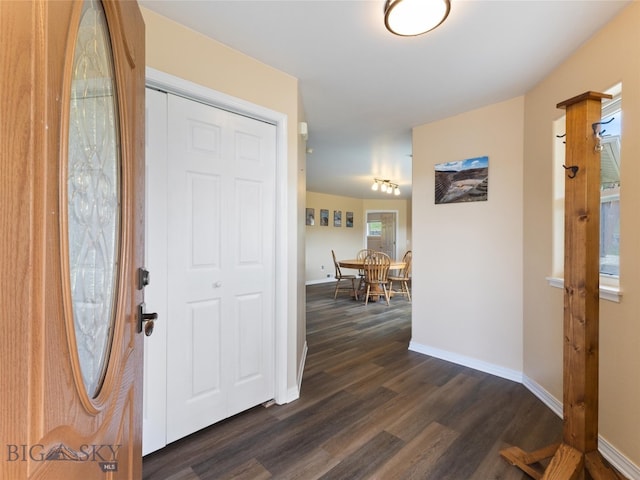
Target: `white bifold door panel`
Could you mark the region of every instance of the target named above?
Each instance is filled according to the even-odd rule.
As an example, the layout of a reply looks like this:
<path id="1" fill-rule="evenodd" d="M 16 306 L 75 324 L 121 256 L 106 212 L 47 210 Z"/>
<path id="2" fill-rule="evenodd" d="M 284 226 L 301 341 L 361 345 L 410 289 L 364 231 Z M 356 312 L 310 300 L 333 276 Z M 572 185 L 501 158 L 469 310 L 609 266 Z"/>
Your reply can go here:
<path id="1" fill-rule="evenodd" d="M 168 316 L 167 311 L 167 148 L 166 142 L 167 122 L 167 94 L 147 88 L 146 92 L 145 179 L 145 267 L 151 271 L 150 283 L 145 289 L 145 300 L 148 310 L 151 305 L 158 314 L 158 320 L 155 324 L 153 335 L 145 338 L 144 349 L 143 420 L 143 456 L 166 446 L 167 391 L 166 376 L 167 331 Z"/>
<path id="2" fill-rule="evenodd" d="M 167 307 L 166 358 L 166 444 L 274 397 L 274 341 L 275 193 L 276 129 L 273 125 L 170 94 L 164 94 L 166 99 L 167 127 L 164 139 L 167 151 L 166 174 L 166 298 Z M 155 308 L 148 300 L 148 309 Z"/>

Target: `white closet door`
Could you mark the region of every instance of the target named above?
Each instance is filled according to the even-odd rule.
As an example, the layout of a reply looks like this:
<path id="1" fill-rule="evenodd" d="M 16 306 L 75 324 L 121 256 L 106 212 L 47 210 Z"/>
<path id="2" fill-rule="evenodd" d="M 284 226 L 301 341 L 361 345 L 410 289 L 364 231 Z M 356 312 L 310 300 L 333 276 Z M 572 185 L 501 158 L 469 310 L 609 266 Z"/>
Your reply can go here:
<path id="1" fill-rule="evenodd" d="M 274 397 L 274 310 L 275 126 L 174 96 L 168 95 L 168 273 L 167 418 L 167 439 L 168 443 Z"/>
<path id="2" fill-rule="evenodd" d="M 167 325 L 167 148 L 167 94 L 146 88 L 145 187 L 145 266 L 151 273 L 151 282 L 145 289 L 145 300 L 148 311 L 157 312 L 159 316 L 152 336 L 145 338 L 144 351 L 143 416 L 143 456 L 166 446 L 167 391 L 166 378 Z"/>

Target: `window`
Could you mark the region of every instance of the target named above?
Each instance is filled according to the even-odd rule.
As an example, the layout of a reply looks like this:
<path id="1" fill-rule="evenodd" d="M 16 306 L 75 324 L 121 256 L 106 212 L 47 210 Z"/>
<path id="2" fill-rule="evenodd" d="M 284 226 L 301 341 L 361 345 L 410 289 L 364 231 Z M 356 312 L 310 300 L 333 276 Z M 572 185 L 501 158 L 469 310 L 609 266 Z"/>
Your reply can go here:
<path id="1" fill-rule="evenodd" d="M 620 241 L 620 164 L 622 112 L 621 107 L 621 83 L 608 92 L 615 97 L 610 100 L 603 100 L 602 113 L 601 139 L 600 220 L 600 275 L 601 297 L 603 286 L 616 291 L 619 285 L 620 257 L 619 249 Z M 565 170 L 561 167 L 565 162 L 565 148 L 563 135 L 565 131 L 565 117 L 554 122 L 554 132 L 558 138 L 554 153 L 555 161 L 554 204 L 554 254 L 553 263 L 554 277 L 563 277 L 564 243 L 563 237 L 564 221 L 564 186 Z M 550 279 L 552 285 L 561 286 L 560 278 Z M 614 299 L 607 296 L 603 298 Z"/>
<path id="2" fill-rule="evenodd" d="M 601 197 L 600 220 L 600 273 L 607 276 L 618 277 L 620 260 L 619 253 L 620 229 L 620 154 L 621 120 L 620 97 L 619 95 L 603 107 L 603 122 L 609 122 L 602 126 L 604 130 L 601 142 L 602 149 L 601 154 Z"/>
<path id="3" fill-rule="evenodd" d="M 382 232 L 382 222 L 378 220 L 379 221 L 368 221 L 367 224 L 367 236 L 381 236 Z"/>

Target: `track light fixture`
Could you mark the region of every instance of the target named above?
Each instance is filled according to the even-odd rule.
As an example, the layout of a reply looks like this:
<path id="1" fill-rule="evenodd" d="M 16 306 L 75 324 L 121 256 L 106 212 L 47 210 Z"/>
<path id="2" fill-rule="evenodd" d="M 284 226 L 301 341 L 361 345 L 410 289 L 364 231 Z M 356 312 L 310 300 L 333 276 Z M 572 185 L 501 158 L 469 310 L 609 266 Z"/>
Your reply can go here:
<path id="1" fill-rule="evenodd" d="M 392 183 L 388 180 L 384 180 L 375 178 L 371 188 L 374 192 L 379 190 L 384 193 L 391 194 L 393 193 L 395 196 L 399 196 L 401 193 L 398 184 Z"/>

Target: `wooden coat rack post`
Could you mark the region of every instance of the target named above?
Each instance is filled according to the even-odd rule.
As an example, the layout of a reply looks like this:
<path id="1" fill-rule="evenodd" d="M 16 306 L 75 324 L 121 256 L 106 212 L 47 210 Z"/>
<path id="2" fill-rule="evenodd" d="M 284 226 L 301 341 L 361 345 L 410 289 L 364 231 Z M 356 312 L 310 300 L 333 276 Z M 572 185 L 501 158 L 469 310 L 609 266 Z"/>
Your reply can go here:
<path id="1" fill-rule="evenodd" d="M 619 480 L 624 478 L 605 461 L 598 451 L 599 289 L 600 169 L 600 138 L 601 100 L 612 96 L 594 92 L 588 92 L 560 103 L 557 107 L 566 109 L 566 132 L 565 227 L 564 252 L 564 330 L 563 363 L 563 442 L 528 453 L 517 447 L 511 447 L 499 452 L 503 457 L 535 479 L 556 480 L 592 479 L 597 480 Z M 539 462 L 552 457 L 546 468 Z"/>

